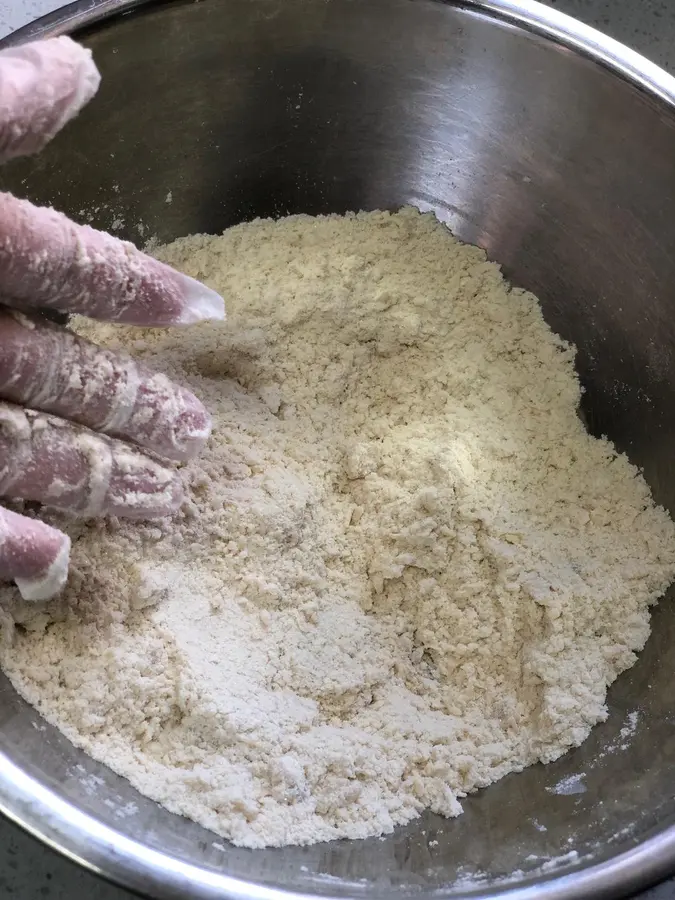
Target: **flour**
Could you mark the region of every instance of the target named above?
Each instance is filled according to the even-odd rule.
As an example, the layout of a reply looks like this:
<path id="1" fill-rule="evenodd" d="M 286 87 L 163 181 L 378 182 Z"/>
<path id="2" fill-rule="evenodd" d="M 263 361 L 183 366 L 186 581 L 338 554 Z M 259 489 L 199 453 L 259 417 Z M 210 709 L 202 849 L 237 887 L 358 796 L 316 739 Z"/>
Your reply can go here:
<path id="1" fill-rule="evenodd" d="M 589 437 L 577 415 L 580 392 L 570 347 L 550 332 L 532 295 L 509 287 L 480 250 L 459 244 L 432 216 L 404 212 L 253 222 L 216 237 L 194 236 L 157 250 L 157 256 L 217 290 L 228 300 L 228 324 L 203 324 L 181 333 L 85 324 L 81 332 L 111 348 L 124 347 L 198 394 L 214 414 L 214 432 L 199 462 L 180 469 L 189 498 L 175 519 L 143 525 L 110 521 L 72 529 L 72 573 L 64 597 L 36 610 L 7 590 L 2 604 L 20 626 L 0 652 L 3 667 L 19 691 L 77 744 L 159 802 L 243 846 L 279 845 L 384 834 L 427 809 L 455 817 L 468 793 L 539 760 L 550 761 L 584 740 L 595 723 L 606 718 L 606 686 L 634 662 L 649 633 L 648 610 L 675 576 L 675 525 L 654 505 L 642 476 L 608 442 Z"/>

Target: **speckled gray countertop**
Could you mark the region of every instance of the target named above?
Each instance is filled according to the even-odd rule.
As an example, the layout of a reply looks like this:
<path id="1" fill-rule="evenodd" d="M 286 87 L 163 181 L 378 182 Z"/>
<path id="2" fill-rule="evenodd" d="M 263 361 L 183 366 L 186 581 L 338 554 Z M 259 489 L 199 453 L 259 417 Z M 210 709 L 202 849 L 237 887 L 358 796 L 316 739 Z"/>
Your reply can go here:
<path id="1" fill-rule="evenodd" d="M 9 823 L 0 818 L 0 898 L 11 900 L 71 900 L 78 897 L 94 900 L 131 900 L 135 895 L 107 884 L 43 847 Z M 675 73 L 675 0 L 548 0 L 549 5 L 585 21 L 637 50 L 659 64 Z M 0 37 L 63 4 L 59 0 L 0 0 Z M 675 900 L 675 879 L 640 895 L 639 900 Z"/>

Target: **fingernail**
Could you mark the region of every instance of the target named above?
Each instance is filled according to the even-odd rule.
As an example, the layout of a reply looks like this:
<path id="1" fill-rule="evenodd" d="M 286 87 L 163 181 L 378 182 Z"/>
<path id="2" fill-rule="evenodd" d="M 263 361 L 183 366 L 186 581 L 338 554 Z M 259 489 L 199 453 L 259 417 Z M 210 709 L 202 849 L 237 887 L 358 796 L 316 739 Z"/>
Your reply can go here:
<path id="1" fill-rule="evenodd" d="M 50 599 L 60 592 L 67 580 L 68 574 L 71 543 L 70 539 L 66 534 L 58 533 L 59 539 L 59 544 L 54 557 L 46 570 L 38 575 L 27 577 L 15 577 L 14 581 L 23 599 L 32 602 L 44 601 Z"/>
<path id="2" fill-rule="evenodd" d="M 181 325 L 187 325 L 206 320 L 225 320 L 225 306 L 223 298 L 217 293 L 191 277 L 179 273 L 179 284 L 184 305 L 176 324 Z"/>
<path id="3" fill-rule="evenodd" d="M 188 391 L 183 389 L 181 393 L 183 401 L 183 410 L 172 424 L 171 441 L 171 446 L 165 449 L 169 458 L 181 462 L 186 462 L 198 456 L 209 438 L 212 428 L 212 419 L 200 401 Z"/>
<path id="4" fill-rule="evenodd" d="M 179 476 L 150 463 L 144 478 L 132 485 L 129 484 L 128 475 L 123 474 L 112 481 L 106 504 L 106 513 L 129 519 L 145 520 L 170 516 L 179 509 L 183 501 L 183 486 Z"/>
<path id="5" fill-rule="evenodd" d="M 62 109 L 60 119 L 56 126 L 57 132 L 86 105 L 90 102 L 97 92 L 102 78 L 93 60 L 91 52 L 70 41 L 74 46 L 78 48 L 81 54 L 79 61 L 78 72 L 75 89 L 73 95 L 71 105 Z"/>
<path id="6" fill-rule="evenodd" d="M 72 93 L 61 101 L 54 110 L 56 117 L 54 122 L 51 126 L 52 136 L 62 129 L 96 94 L 100 85 L 101 77 L 93 60 L 92 52 L 65 35 L 42 42 L 36 42 L 34 46 L 36 51 L 41 48 L 47 65 L 53 67 L 55 76 L 64 72 L 73 82 Z"/>

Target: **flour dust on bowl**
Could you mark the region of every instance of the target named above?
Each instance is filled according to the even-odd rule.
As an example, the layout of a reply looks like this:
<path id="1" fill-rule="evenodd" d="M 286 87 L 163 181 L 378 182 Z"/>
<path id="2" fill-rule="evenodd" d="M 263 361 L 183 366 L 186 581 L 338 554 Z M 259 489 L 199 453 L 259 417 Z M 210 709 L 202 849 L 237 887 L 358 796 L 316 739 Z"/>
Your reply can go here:
<path id="1" fill-rule="evenodd" d="M 23 36 L 72 31 L 92 49 L 104 79 L 101 92 L 89 109 L 37 160 L 14 163 L 2 171 L 3 187 L 135 241 L 167 244 L 186 234 L 218 234 L 231 225 L 262 217 L 415 207 L 435 213 L 459 238 L 482 247 L 514 284 L 537 295 L 550 328 L 577 346 L 576 365 L 583 388 L 581 414 L 592 434 L 607 437 L 641 470 L 656 502 L 675 511 L 675 483 L 670 462 L 675 426 L 672 309 L 675 172 L 675 88 L 668 76 L 628 51 L 573 22 L 533 4 L 374 0 L 366 5 L 346 0 L 207 0 L 175 3 L 76 3 L 24 32 Z M 462 800 L 464 814 L 452 820 L 427 812 L 380 838 L 254 850 L 238 847 L 143 797 L 125 780 L 88 757 L 23 701 L 6 679 L 0 689 L 0 805 L 3 811 L 68 854 L 118 880 L 155 897 L 407 896 L 420 895 L 573 898 L 622 895 L 665 873 L 675 861 L 673 781 L 675 757 L 669 687 L 675 624 L 667 595 L 652 615 L 653 632 L 634 667 L 612 684 L 607 701 L 609 715 L 580 747 L 546 765 L 534 765 Z M 240 345 L 202 354 L 195 377 L 243 375 L 263 330 L 258 322 L 249 335 L 248 358 Z M 614 522 L 604 522 L 610 543 L 624 533 L 625 564 L 648 532 L 638 518 L 628 520 L 612 480 L 605 491 Z M 259 414 L 277 415 L 289 402 L 271 374 L 256 399 Z M 562 344 L 533 397 L 535 403 L 553 393 L 566 352 Z M 424 315 L 409 308 L 380 354 L 381 361 Z M 349 446 L 351 474 L 367 479 L 373 461 L 362 446 Z M 386 321 L 386 297 L 369 297 L 376 324 Z M 529 585 L 545 615 L 554 615 L 540 582 Z M 617 606 L 615 641 L 604 660 L 616 653 L 626 624 Z M 593 496 L 596 511 L 604 488 L 593 481 L 574 509 Z M 668 570 L 668 551 L 651 543 L 652 562 Z M 123 334 L 149 353 L 159 337 Z M 197 245 L 195 257 L 171 257 L 200 275 Z M 589 697 L 577 696 L 592 722 L 599 717 Z M 596 639 L 613 624 L 610 613 L 599 617 Z M 407 384 L 392 381 L 390 394 L 398 402 Z M 327 353 L 337 337 L 324 320 Z M 448 310 L 434 309 L 440 335 Z M 291 760 L 281 774 L 299 784 Z M 257 466 L 253 440 L 248 467 Z M 641 644 L 638 619 L 632 647 Z M 389 560 L 405 569 L 412 559 Z"/>

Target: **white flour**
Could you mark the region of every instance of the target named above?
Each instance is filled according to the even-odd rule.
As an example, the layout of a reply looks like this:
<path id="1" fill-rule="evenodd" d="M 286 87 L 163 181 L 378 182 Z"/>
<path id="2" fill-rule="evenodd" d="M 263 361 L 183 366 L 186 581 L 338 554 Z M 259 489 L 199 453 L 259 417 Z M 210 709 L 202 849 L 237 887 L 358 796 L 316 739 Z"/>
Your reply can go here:
<path id="1" fill-rule="evenodd" d="M 113 521 L 73 531 L 73 572 L 64 598 L 36 611 L 7 596 L 3 602 L 21 625 L 1 662 L 20 692 L 69 737 L 158 801 L 244 846 L 278 845 L 381 834 L 417 816 L 426 807 L 454 817 L 465 794 L 539 760 L 550 761 L 584 740 L 593 724 L 606 717 L 606 686 L 634 662 L 649 633 L 648 609 L 675 576 L 675 525 L 652 501 L 643 477 L 607 443 L 588 436 L 576 414 L 580 391 L 573 369 L 573 350 L 550 332 L 532 295 L 508 287 L 480 250 L 459 244 L 431 217 L 409 211 L 318 219 L 302 217 L 242 225 L 218 237 L 191 236 L 159 251 L 157 256 L 222 292 L 229 305 L 229 321 L 172 333 L 87 324 L 82 331 L 109 346 L 124 346 L 198 393 L 214 413 L 214 434 L 201 460 L 182 470 L 191 498 L 176 520 L 141 526 Z"/>

